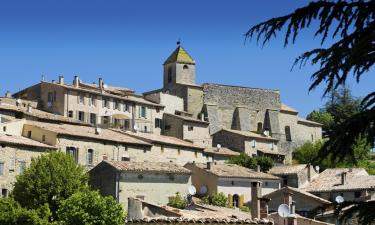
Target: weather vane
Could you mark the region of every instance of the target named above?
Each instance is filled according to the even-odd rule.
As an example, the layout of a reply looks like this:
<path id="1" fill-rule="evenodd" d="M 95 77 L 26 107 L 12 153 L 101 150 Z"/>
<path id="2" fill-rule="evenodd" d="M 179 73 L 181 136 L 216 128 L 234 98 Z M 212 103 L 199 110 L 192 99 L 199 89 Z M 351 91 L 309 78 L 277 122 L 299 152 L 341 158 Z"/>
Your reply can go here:
<path id="1" fill-rule="evenodd" d="M 178 38 L 177 45 L 180 46 L 181 44 L 181 38 Z"/>

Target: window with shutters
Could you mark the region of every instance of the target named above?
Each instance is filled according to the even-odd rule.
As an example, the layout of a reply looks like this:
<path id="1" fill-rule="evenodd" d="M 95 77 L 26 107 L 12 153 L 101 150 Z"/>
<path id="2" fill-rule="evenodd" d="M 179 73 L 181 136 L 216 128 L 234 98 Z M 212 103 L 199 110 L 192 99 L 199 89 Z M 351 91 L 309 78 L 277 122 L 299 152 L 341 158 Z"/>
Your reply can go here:
<path id="1" fill-rule="evenodd" d="M 290 126 L 285 126 L 285 135 L 286 141 L 292 141 L 291 133 Z"/>
<path id="2" fill-rule="evenodd" d="M 87 165 L 91 165 L 93 164 L 94 150 L 92 149 L 88 149 L 87 152 Z"/>
<path id="3" fill-rule="evenodd" d="M 155 119 L 155 128 L 161 128 L 162 126 L 162 119 L 156 118 Z"/>
<path id="4" fill-rule="evenodd" d="M 84 117 L 85 113 L 82 111 L 78 111 L 78 120 L 83 121 L 84 123 L 85 119 L 85 115 Z"/>
<path id="5" fill-rule="evenodd" d="M 78 148 L 70 146 L 71 147 L 66 147 L 66 154 L 70 155 L 74 160 L 77 164 L 78 162 Z"/>

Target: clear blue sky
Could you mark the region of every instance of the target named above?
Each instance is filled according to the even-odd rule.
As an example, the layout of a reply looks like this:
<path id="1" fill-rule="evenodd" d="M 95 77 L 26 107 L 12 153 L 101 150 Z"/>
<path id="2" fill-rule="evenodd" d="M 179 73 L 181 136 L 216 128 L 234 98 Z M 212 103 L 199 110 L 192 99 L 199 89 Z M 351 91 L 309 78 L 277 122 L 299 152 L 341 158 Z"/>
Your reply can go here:
<path id="1" fill-rule="evenodd" d="M 87 82 L 96 82 L 100 75 L 107 84 L 128 87 L 140 93 L 162 87 L 162 63 L 176 47 L 176 40 L 181 37 L 183 46 L 190 53 L 197 63 L 197 83 L 207 82 L 276 89 L 280 89 L 282 101 L 299 110 L 302 116 L 322 105 L 322 89 L 307 93 L 310 82 L 311 67 L 290 71 L 294 58 L 320 43 L 308 31 L 302 34 L 295 44 L 283 49 L 282 36 L 263 48 L 254 42 L 244 44 L 244 34 L 250 26 L 272 17 L 284 15 L 299 7 L 305 5 L 308 1 L 286 0 L 239 1 L 207 0 L 174 1 L 170 0 L 153 1 L 149 0 L 128 1 L 122 0 L 109 1 L 95 0 L 86 1 L 66 0 L 62 1 L 40 0 L 26 1 L 14 0 L 2 0 L 0 6 L 0 95 L 4 94 L 6 90 L 14 92 L 40 81 L 42 73 L 49 80 L 55 79 L 62 74 L 69 83 L 75 74 Z M 360 85 L 350 82 L 355 95 L 363 95 L 374 88 L 375 79 L 368 76 Z"/>

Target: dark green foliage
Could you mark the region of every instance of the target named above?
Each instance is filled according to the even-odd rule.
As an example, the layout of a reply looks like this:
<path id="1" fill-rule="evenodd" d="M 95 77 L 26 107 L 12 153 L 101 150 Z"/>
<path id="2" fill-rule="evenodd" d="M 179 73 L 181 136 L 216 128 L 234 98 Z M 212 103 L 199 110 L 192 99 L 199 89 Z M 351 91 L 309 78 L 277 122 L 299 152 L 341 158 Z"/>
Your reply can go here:
<path id="1" fill-rule="evenodd" d="M 359 82 L 363 74 L 367 73 L 373 65 L 375 60 L 375 20 L 375 1 L 366 1 L 362 0 L 350 1 L 318 1 L 312 2 L 288 15 L 274 18 L 254 26 L 246 33 L 246 37 L 251 38 L 256 36 L 258 41 L 263 38 L 263 45 L 272 39 L 285 25 L 287 29 L 284 42 L 285 47 L 291 38 L 294 44 L 300 30 L 310 27 L 312 21 L 317 20 L 319 25 L 314 36 L 321 35 L 321 44 L 323 44 L 327 37 L 332 34 L 332 39 L 337 42 L 326 48 L 320 47 L 304 53 L 296 59 L 294 65 L 304 66 L 309 60 L 314 65 L 319 65 L 319 69 L 311 75 L 312 83 L 309 90 L 312 90 L 321 84 L 325 84 L 325 95 L 345 85 L 347 79 L 350 74 Z M 367 95 L 361 103 L 361 108 L 359 112 L 342 121 L 336 125 L 329 135 L 331 138 L 325 143 L 320 152 L 319 158 L 323 159 L 328 157 L 332 160 L 339 161 L 349 158 L 355 162 L 355 150 L 351 147 L 358 139 L 363 138 L 374 148 L 375 142 L 375 91 Z M 375 205 L 371 203 L 362 203 L 358 205 L 360 212 L 375 209 Z M 369 224 L 374 218 L 373 213 L 361 214 L 364 215 L 362 224 Z"/>
<path id="2" fill-rule="evenodd" d="M 115 201 L 112 196 L 105 197 L 101 196 L 98 192 L 94 191 L 87 191 L 83 192 L 77 192 L 72 195 L 67 199 L 62 201 L 59 209 L 57 213 L 59 220 L 58 224 L 65 225 L 105 225 L 109 224 L 114 225 L 123 225 L 125 222 L 125 215 L 123 210 L 120 204 Z"/>
<path id="3" fill-rule="evenodd" d="M 216 193 L 212 194 L 211 198 L 212 204 L 212 205 L 216 206 L 225 207 L 227 206 L 227 198 L 224 193 L 220 192 L 221 193 Z"/>
<path id="4" fill-rule="evenodd" d="M 232 164 L 236 164 L 250 169 L 256 169 L 258 164 L 260 167 L 261 171 L 266 172 L 271 168 L 274 166 L 274 161 L 270 158 L 265 156 L 254 158 L 256 157 L 251 157 L 245 153 L 240 153 L 240 155 L 238 156 L 231 157 L 228 161 L 228 163 Z"/>
<path id="5" fill-rule="evenodd" d="M 315 142 L 307 142 L 305 143 L 301 146 L 295 149 L 293 153 L 293 161 L 294 159 L 297 163 L 304 164 L 313 163 L 317 156 L 318 156 L 319 152 L 322 147 L 324 143 L 323 141 L 317 141 Z M 321 166 L 322 166 L 323 162 L 321 162 L 317 163 Z"/>
<path id="6" fill-rule="evenodd" d="M 18 176 L 12 194 L 15 200 L 20 203 L 21 206 L 30 209 L 36 209 L 45 204 L 47 204 L 53 215 L 53 219 L 57 219 L 55 214 L 59 206 L 60 201 L 64 200 L 71 196 L 74 193 L 80 190 L 87 189 L 87 180 L 88 178 L 83 168 L 77 165 L 71 157 L 63 153 L 52 152 L 32 160 L 31 165 L 25 170 L 23 174 Z"/>
<path id="7" fill-rule="evenodd" d="M 33 210 L 26 209 L 21 207 L 19 203 L 12 198 L 0 198 L 0 224 L 3 225 L 48 225 L 48 218 L 50 215 L 50 213 L 47 205 L 41 207 L 37 210 L 31 209 Z"/>
<path id="8" fill-rule="evenodd" d="M 171 197 L 168 203 L 168 207 L 169 206 L 180 209 L 185 209 L 187 205 L 187 200 L 181 196 L 179 192 L 177 192 L 175 196 Z"/>
<path id="9" fill-rule="evenodd" d="M 328 134 L 327 134 L 331 129 L 334 124 L 334 118 L 329 112 L 321 111 L 315 111 L 315 110 L 311 112 L 307 117 L 308 120 L 314 121 L 322 124 L 323 136 L 328 136 Z"/>

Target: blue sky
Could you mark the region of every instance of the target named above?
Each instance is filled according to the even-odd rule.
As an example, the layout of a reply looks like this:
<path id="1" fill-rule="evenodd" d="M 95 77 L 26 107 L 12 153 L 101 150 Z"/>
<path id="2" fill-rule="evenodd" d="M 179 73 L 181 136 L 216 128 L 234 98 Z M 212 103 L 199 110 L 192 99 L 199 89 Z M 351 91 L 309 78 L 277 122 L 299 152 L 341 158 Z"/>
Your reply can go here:
<path id="1" fill-rule="evenodd" d="M 197 62 L 197 80 L 199 84 L 207 82 L 275 89 L 280 90 L 282 101 L 299 110 L 302 117 L 322 105 L 322 88 L 309 93 L 310 75 L 314 68 L 309 66 L 299 69 L 290 70 L 295 57 L 319 44 L 319 41 L 313 38 L 310 31 L 303 32 L 295 44 L 284 49 L 281 36 L 263 48 L 254 42 L 246 42 L 243 35 L 249 27 L 272 17 L 284 15 L 304 5 L 309 1 L 286 0 L 282 1 L 276 0 L 251 1 L 247 0 L 230 1 L 216 0 L 200 0 L 180 1 L 164 0 L 156 1 L 148 0 L 128 1 L 122 0 L 106 1 L 98 0 L 82 1 L 2 0 L 0 6 L 0 95 L 4 94 L 6 90 L 14 92 L 40 81 L 42 74 L 49 80 L 56 79 L 60 75 L 64 75 L 67 82 L 71 82 L 75 74 L 87 82 L 97 82 L 98 77 L 103 77 L 105 82 L 111 85 L 128 87 L 140 93 L 162 87 L 162 63 L 176 47 L 176 40 L 181 37 L 183 46 Z M 355 95 L 362 96 L 372 90 L 375 83 L 375 79 L 367 74 L 359 85 L 352 81 L 349 83 Z"/>

